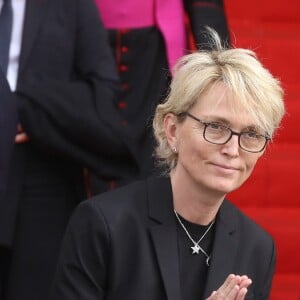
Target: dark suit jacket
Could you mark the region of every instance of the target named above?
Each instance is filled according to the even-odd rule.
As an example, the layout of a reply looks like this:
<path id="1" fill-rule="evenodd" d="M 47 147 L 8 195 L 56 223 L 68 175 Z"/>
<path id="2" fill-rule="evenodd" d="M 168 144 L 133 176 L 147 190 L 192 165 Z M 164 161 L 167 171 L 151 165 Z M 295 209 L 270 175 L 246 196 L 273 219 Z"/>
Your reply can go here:
<path id="1" fill-rule="evenodd" d="M 113 58 L 106 40 L 106 34 L 93 1 L 79 0 L 26 0 L 26 6 L 17 87 L 15 94 L 17 100 L 19 120 L 30 139 L 29 143 L 15 146 L 13 160 L 13 171 L 10 177 L 10 190 L 6 198 L 0 201 L 0 245 L 11 245 L 15 227 L 15 219 L 23 183 L 28 175 L 24 164 L 30 161 L 35 165 L 40 165 L 40 160 L 49 161 L 48 166 L 44 165 L 44 170 L 55 169 L 54 174 L 51 178 L 42 170 L 38 176 L 50 185 L 51 180 L 55 182 L 67 180 L 54 178 L 57 176 L 66 177 L 78 176 L 84 166 L 90 167 L 100 176 L 111 178 L 128 178 L 134 167 L 128 168 L 135 165 L 130 161 L 134 155 L 134 148 L 126 134 L 117 124 L 121 122 L 112 104 L 118 85 L 118 78 Z M 61 175 L 68 169 L 69 175 Z"/>
<path id="2" fill-rule="evenodd" d="M 5 189 L 7 181 L 9 171 L 10 161 L 13 149 L 14 142 L 14 138 L 16 133 L 17 127 L 17 113 L 16 102 L 14 97 L 11 92 L 7 81 L 2 71 L 0 69 L 0 200 L 3 196 L 3 193 Z"/>
<path id="3" fill-rule="evenodd" d="M 91 168 L 100 176 L 109 177 L 122 177 L 127 171 L 130 175 L 128 164 L 135 150 L 126 134 L 125 128 L 123 133 L 118 126 L 121 120 L 113 106 L 113 102 L 118 86 L 118 78 L 112 54 L 106 41 L 107 37 L 93 1 L 77 0 L 27 0 L 17 91 L 20 120 L 25 130 L 37 146 L 48 152 L 53 152 L 81 163 Z"/>
<path id="4" fill-rule="evenodd" d="M 171 185 L 169 178 L 157 178 L 132 184 L 123 188 L 97 196 L 81 204 L 76 211 L 71 220 L 64 240 L 51 300 L 98 300 L 103 299 L 110 300 L 125 299 L 132 300 L 181 300 L 180 283 L 176 226 L 173 208 Z M 275 265 L 275 250 L 272 238 L 257 225 L 225 199 L 217 216 L 211 263 L 208 272 L 206 287 L 204 292 L 205 298 L 222 284 L 227 276 L 231 273 L 249 276 L 254 282 L 249 289 L 247 299 L 268 299 Z"/>

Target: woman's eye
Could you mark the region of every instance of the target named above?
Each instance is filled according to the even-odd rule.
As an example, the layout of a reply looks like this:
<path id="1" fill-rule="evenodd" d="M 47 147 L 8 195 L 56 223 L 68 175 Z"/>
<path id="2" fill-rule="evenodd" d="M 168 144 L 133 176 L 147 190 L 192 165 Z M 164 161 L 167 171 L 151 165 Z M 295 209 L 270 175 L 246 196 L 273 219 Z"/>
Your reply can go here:
<path id="1" fill-rule="evenodd" d="M 220 130 L 224 129 L 224 126 L 220 124 L 216 123 L 208 123 L 208 125 L 207 126 L 212 129 L 216 130 Z"/>
<path id="2" fill-rule="evenodd" d="M 248 131 L 250 132 L 245 132 L 243 133 L 245 137 L 253 139 L 255 138 L 255 139 L 259 138 L 260 135 L 256 132 L 254 132 Z"/>

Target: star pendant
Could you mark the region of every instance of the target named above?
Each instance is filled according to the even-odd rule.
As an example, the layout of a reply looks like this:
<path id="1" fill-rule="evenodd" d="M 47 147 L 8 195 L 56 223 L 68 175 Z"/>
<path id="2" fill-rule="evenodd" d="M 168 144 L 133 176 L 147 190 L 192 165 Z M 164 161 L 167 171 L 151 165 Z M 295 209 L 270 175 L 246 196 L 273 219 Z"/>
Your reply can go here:
<path id="1" fill-rule="evenodd" d="M 196 244 L 190 248 L 193 250 L 192 254 L 199 254 L 200 248 L 198 244 Z"/>

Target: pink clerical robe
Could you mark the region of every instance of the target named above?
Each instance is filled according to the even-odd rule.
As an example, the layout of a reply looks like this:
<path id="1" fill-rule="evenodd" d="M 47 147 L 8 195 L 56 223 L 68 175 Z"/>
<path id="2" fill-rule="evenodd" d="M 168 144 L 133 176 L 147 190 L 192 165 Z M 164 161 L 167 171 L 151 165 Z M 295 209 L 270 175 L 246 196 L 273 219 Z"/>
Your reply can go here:
<path id="1" fill-rule="evenodd" d="M 178 59 L 185 53 L 186 45 L 186 38 L 184 22 L 184 12 L 182 0 L 100 0 L 96 0 L 96 3 L 99 8 L 100 14 L 106 28 L 111 29 L 120 29 L 124 28 L 128 29 L 133 28 L 139 28 L 156 25 L 159 28 L 164 38 L 166 46 L 168 63 L 171 70 Z"/>

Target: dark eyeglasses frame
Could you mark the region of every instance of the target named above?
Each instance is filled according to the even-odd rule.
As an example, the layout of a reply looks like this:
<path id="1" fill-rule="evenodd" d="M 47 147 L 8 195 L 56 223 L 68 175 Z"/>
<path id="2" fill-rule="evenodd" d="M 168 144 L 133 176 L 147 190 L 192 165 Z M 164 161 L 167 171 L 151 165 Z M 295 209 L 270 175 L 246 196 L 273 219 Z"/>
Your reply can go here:
<path id="1" fill-rule="evenodd" d="M 249 150 L 245 148 L 241 145 L 240 139 L 241 137 L 245 132 L 237 132 L 232 130 L 231 128 L 224 125 L 222 125 L 223 127 L 228 129 L 231 133 L 231 134 L 226 141 L 222 143 L 218 143 L 212 142 L 208 140 L 207 139 L 205 135 L 207 127 L 212 124 L 214 124 L 214 122 L 207 122 L 203 121 L 192 114 L 188 112 L 184 112 L 177 115 L 179 117 L 183 117 L 187 116 L 204 125 L 203 136 L 204 139 L 211 144 L 222 145 L 226 144 L 232 137 L 234 135 L 238 136 L 238 142 L 239 146 L 241 149 L 250 153 L 257 153 L 262 152 L 265 148 L 267 144 L 270 140 L 270 137 L 267 135 L 259 135 L 265 138 L 265 143 L 263 147 L 260 150 L 254 151 Z"/>

